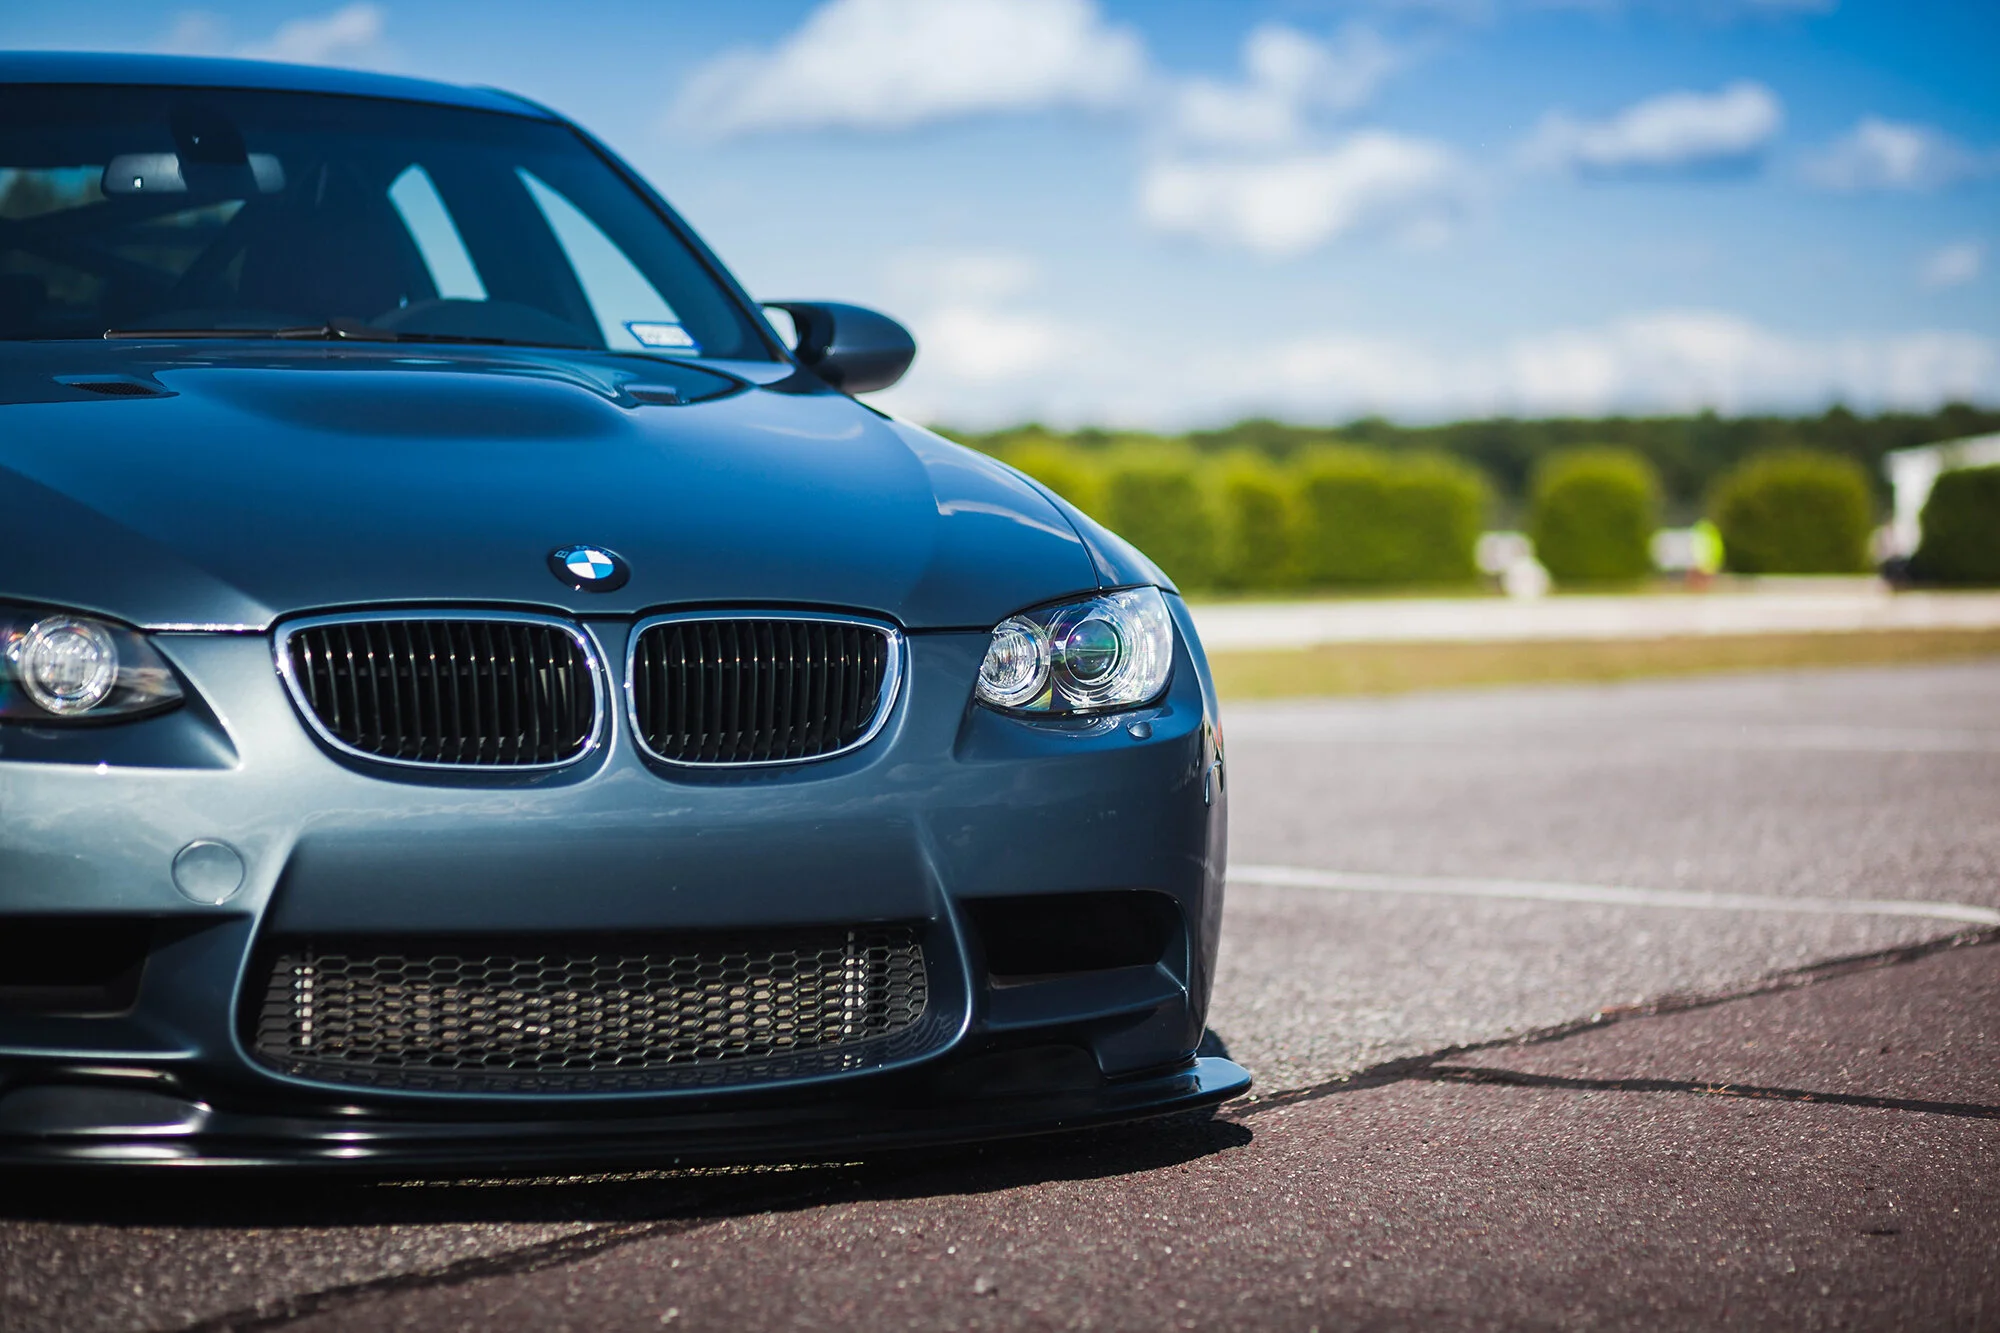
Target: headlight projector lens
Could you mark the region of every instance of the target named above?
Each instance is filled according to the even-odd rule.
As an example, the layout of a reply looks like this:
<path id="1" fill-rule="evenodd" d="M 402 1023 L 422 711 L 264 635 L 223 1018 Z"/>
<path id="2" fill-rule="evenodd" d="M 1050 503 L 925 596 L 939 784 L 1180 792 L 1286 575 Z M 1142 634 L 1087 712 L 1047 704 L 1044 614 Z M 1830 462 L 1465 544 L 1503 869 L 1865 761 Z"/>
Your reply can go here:
<path id="1" fill-rule="evenodd" d="M 1069 628 L 1062 644 L 1063 662 L 1070 675 L 1080 684 L 1093 685 L 1102 682 L 1118 667 L 1122 644 L 1116 628 L 1104 618 L 1094 615 Z"/>
<path id="2" fill-rule="evenodd" d="M 1174 637 L 1171 615 L 1158 588 L 1144 587 L 1106 593 L 1074 602 L 1027 611 L 1005 620 L 994 630 L 977 684 L 977 698 L 988 705 L 1015 711 L 1051 715 L 1099 713 L 1142 707 L 1157 698 L 1166 687 L 1173 659 Z"/>
<path id="3" fill-rule="evenodd" d="M 57 615 L 33 623 L 20 646 L 18 660 L 20 685 L 38 707 L 58 716 L 72 716 L 94 709 L 108 697 L 118 680 L 118 653 L 110 634 L 93 622 Z"/>

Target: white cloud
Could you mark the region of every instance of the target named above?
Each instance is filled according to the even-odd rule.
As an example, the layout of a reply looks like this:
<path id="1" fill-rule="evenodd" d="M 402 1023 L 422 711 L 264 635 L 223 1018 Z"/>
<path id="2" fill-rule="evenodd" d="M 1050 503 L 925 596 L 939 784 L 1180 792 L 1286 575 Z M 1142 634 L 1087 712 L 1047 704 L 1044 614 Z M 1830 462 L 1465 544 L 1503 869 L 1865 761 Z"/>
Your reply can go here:
<path id="1" fill-rule="evenodd" d="M 1963 331 L 1808 339 L 1779 333 L 1729 312 L 1665 310 L 1636 315 L 1597 327 L 1558 330 L 1514 338 L 1494 349 L 1448 352 L 1422 345 L 1343 334 L 1298 340 L 1265 361 L 1273 368 L 1266 389 L 1284 410 L 1328 418 L 1369 410 L 1430 419 L 1485 414 L 1581 414 L 1713 410 L 1728 412 L 1806 408 L 1838 401 L 1865 408 L 1928 408 L 1955 398 L 1989 398 L 2000 391 L 2000 342 Z"/>
<path id="2" fill-rule="evenodd" d="M 1782 124 L 1782 108 L 1776 96 L 1761 84 L 1741 80 L 1713 93 L 1677 91 L 1642 100 L 1603 122 L 1580 121 L 1560 112 L 1549 113 L 1523 150 L 1523 157 L 1533 165 L 1590 172 L 1656 171 L 1686 169 L 1749 158 L 1765 148 Z"/>
<path id="3" fill-rule="evenodd" d="M 1196 77 L 1171 87 L 1154 154 L 1139 182 L 1138 203 L 1142 219 L 1153 228 L 1278 258 L 1301 254 L 1351 232 L 1385 230 L 1406 243 L 1435 244 L 1450 232 L 1468 191 L 1469 172 L 1455 152 L 1442 143 L 1375 129 L 1352 131 L 1333 139 L 1315 131 L 1314 120 L 1363 107 L 1408 57 L 1369 26 L 1353 22 L 1324 42 L 1288 26 L 1267 22 L 1249 32 L 1242 49 L 1243 78 L 1232 83 Z"/>
<path id="4" fill-rule="evenodd" d="M 1375 130 L 1353 132 L 1326 148 L 1247 159 L 1160 159 L 1149 166 L 1140 184 L 1140 203 L 1143 219 L 1159 230 L 1196 236 L 1219 245 L 1240 247 L 1271 257 L 1292 257 L 1358 229 L 1383 229 L 1409 242 L 1433 242 L 1448 230 L 1468 195 L 1468 172 L 1456 154 L 1442 143 Z"/>
<path id="5" fill-rule="evenodd" d="M 1861 119 L 1852 130 L 1806 162 L 1806 178 L 1824 188 L 1844 192 L 1935 189 L 1966 179 L 2000 173 L 2000 150 L 1974 151 L 1929 126 L 1891 121 L 1872 116 Z"/>
<path id="6" fill-rule="evenodd" d="M 1525 403 L 1596 412 L 1627 401 L 1651 401 L 1665 408 L 1684 410 L 1707 406 L 1736 411 L 1764 392 L 1794 393 L 1821 376 L 1825 354 L 1769 332 L 1736 315 L 1705 311 L 1668 311 L 1628 318 L 1601 329 L 1561 331 L 1519 339 L 1501 355 L 1502 388 Z"/>
<path id="7" fill-rule="evenodd" d="M 354 3 L 329 13 L 290 20 L 279 27 L 268 40 L 242 48 L 241 54 L 255 58 L 306 64 L 343 64 L 363 62 L 379 53 L 385 25 L 384 11 L 373 3 Z"/>
<path id="8" fill-rule="evenodd" d="M 695 71 L 673 106 L 669 122 L 689 131 L 718 136 L 768 131 L 842 127 L 889 130 L 966 114 L 1066 106 L 1109 107 L 1129 101 L 1143 80 L 1146 63 L 1142 45 L 1132 30 L 1106 25 L 1092 0 L 827 0 L 774 49 L 726 52 Z"/>
<path id="9" fill-rule="evenodd" d="M 1983 271 L 1984 249 L 1983 243 L 1968 240 L 1943 246 L 1926 256 L 1920 267 L 1919 276 L 1923 286 L 1932 290 L 1961 286 L 1975 281 Z"/>
<path id="10" fill-rule="evenodd" d="M 1780 332 L 1728 311 L 1660 309 L 1608 322 L 1510 337 L 1483 346 L 1338 330 L 1201 353 L 1148 340 L 1144 331 L 1092 329 L 1040 315 L 1050 351 L 1006 376 L 968 377 L 989 338 L 1001 358 L 1013 355 L 1006 330 L 962 324 L 948 334 L 967 341 L 945 363 L 923 368 L 929 341 L 908 384 L 885 396 L 885 406 L 914 419 L 988 428 L 1037 419 L 1054 425 L 1181 429 L 1264 415 L 1305 422 L 1339 422 L 1372 412 L 1415 422 L 1504 414 L 1520 416 L 1816 410 L 1837 401 L 1862 410 L 1929 410 L 1952 400 L 1989 401 L 2000 395 L 2000 339 L 1962 331 L 1804 336 Z"/>
<path id="11" fill-rule="evenodd" d="M 1089 358 L 1092 343 L 1075 328 L 1025 302 L 1042 284 L 1039 264 L 1027 256 L 1003 251 L 920 251 L 899 256 L 888 268 L 886 292 L 918 341 L 919 356 L 908 378 L 881 401 L 884 408 L 920 420 L 964 420 L 985 408 L 1014 400 L 1047 373 L 1065 367 L 1073 372 L 1079 358 Z"/>
<path id="12" fill-rule="evenodd" d="M 156 49 L 175 54 L 224 55 L 301 64 L 377 67 L 391 63 L 392 55 L 385 41 L 386 13 L 378 4 L 357 2 L 329 12 L 288 20 L 262 41 L 232 42 L 227 21 L 210 11 L 190 10 L 178 13 Z"/>
<path id="13" fill-rule="evenodd" d="M 1376 8 L 1414 12 L 1471 23 L 1491 23 L 1505 16 L 1551 10 L 1568 10 L 1600 15 L 1614 15 L 1631 11 L 1652 11 L 1679 19 L 1694 18 L 1710 22 L 1728 22 L 1741 19 L 1780 18 L 1791 15 L 1831 13 L 1838 7 L 1839 0 L 1372 0 Z"/>
<path id="14" fill-rule="evenodd" d="M 214 12 L 202 10 L 186 10 L 175 15 L 166 34 L 155 44 L 154 49 L 166 54 L 211 55 L 221 54 L 228 49 L 227 22 Z"/>
<path id="15" fill-rule="evenodd" d="M 982 384 L 1010 381 L 1048 370 L 1072 343 L 1063 325 L 1043 315 L 970 306 L 947 306 L 915 321 L 924 356 L 938 375 L 955 381 Z"/>
<path id="16" fill-rule="evenodd" d="M 1340 113 L 1362 106 L 1403 62 L 1403 56 L 1371 28 L 1353 23 L 1325 43 L 1289 27 L 1266 23 L 1251 31 L 1243 48 L 1244 81 L 1230 85 L 1207 79 L 1191 79 L 1174 92 L 1169 127 L 1176 138 L 1205 145 L 1271 145 L 1292 142 L 1303 135 L 1305 114 L 1317 108 Z"/>
<path id="17" fill-rule="evenodd" d="M 942 304 L 990 304 L 1019 297 L 1039 285 L 1041 267 L 1029 256 L 1003 251 L 918 251 L 904 254 L 891 263 L 888 276 L 890 294 L 902 305 L 913 307 Z"/>

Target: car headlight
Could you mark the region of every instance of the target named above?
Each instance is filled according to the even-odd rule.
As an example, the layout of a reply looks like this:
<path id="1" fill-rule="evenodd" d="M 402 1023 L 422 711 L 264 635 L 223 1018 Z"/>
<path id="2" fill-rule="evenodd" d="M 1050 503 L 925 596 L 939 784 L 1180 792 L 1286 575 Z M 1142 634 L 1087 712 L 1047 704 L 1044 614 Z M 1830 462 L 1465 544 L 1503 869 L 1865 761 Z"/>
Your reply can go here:
<path id="1" fill-rule="evenodd" d="M 139 632 L 93 617 L 61 613 L 17 611 L 0 608 L 0 719 L 23 721 L 91 721 L 136 715 L 164 708 L 180 701 L 183 693 L 171 669 Z"/>
<path id="2" fill-rule="evenodd" d="M 1166 686 L 1173 659 L 1174 637 L 1171 617 L 1159 589 L 1144 586 L 1017 614 L 995 628 L 979 674 L 975 697 L 987 705 L 1006 710 L 1052 715 L 1129 709 L 1152 702 Z"/>

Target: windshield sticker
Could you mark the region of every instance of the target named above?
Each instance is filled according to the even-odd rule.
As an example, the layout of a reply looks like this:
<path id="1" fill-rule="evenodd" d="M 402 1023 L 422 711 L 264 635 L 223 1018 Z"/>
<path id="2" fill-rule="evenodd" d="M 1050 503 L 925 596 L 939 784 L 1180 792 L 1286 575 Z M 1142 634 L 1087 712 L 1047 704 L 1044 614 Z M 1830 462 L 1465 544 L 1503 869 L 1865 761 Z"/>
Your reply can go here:
<path id="1" fill-rule="evenodd" d="M 680 323 L 667 322 L 628 321 L 625 326 L 641 345 L 651 349 L 692 353 L 699 353 L 699 347 Z"/>

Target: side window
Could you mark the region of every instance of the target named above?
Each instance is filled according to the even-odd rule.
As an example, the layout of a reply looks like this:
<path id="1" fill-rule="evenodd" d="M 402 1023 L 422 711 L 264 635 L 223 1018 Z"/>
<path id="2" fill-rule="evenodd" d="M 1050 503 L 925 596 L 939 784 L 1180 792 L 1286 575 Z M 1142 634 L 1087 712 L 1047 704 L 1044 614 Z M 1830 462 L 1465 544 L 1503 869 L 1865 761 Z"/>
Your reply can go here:
<path id="1" fill-rule="evenodd" d="M 388 194 L 423 259 L 439 297 L 449 299 L 487 300 L 487 292 L 469 253 L 432 180 L 420 165 L 412 165 L 401 173 L 391 185 Z"/>
<path id="2" fill-rule="evenodd" d="M 560 244 L 599 323 L 607 348 L 643 348 L 659 352 L 698 354 L 700 349 L 685 331 L 672 307 L 602 230 L 566 198 L 526 170 L 517 171 Z"/>

